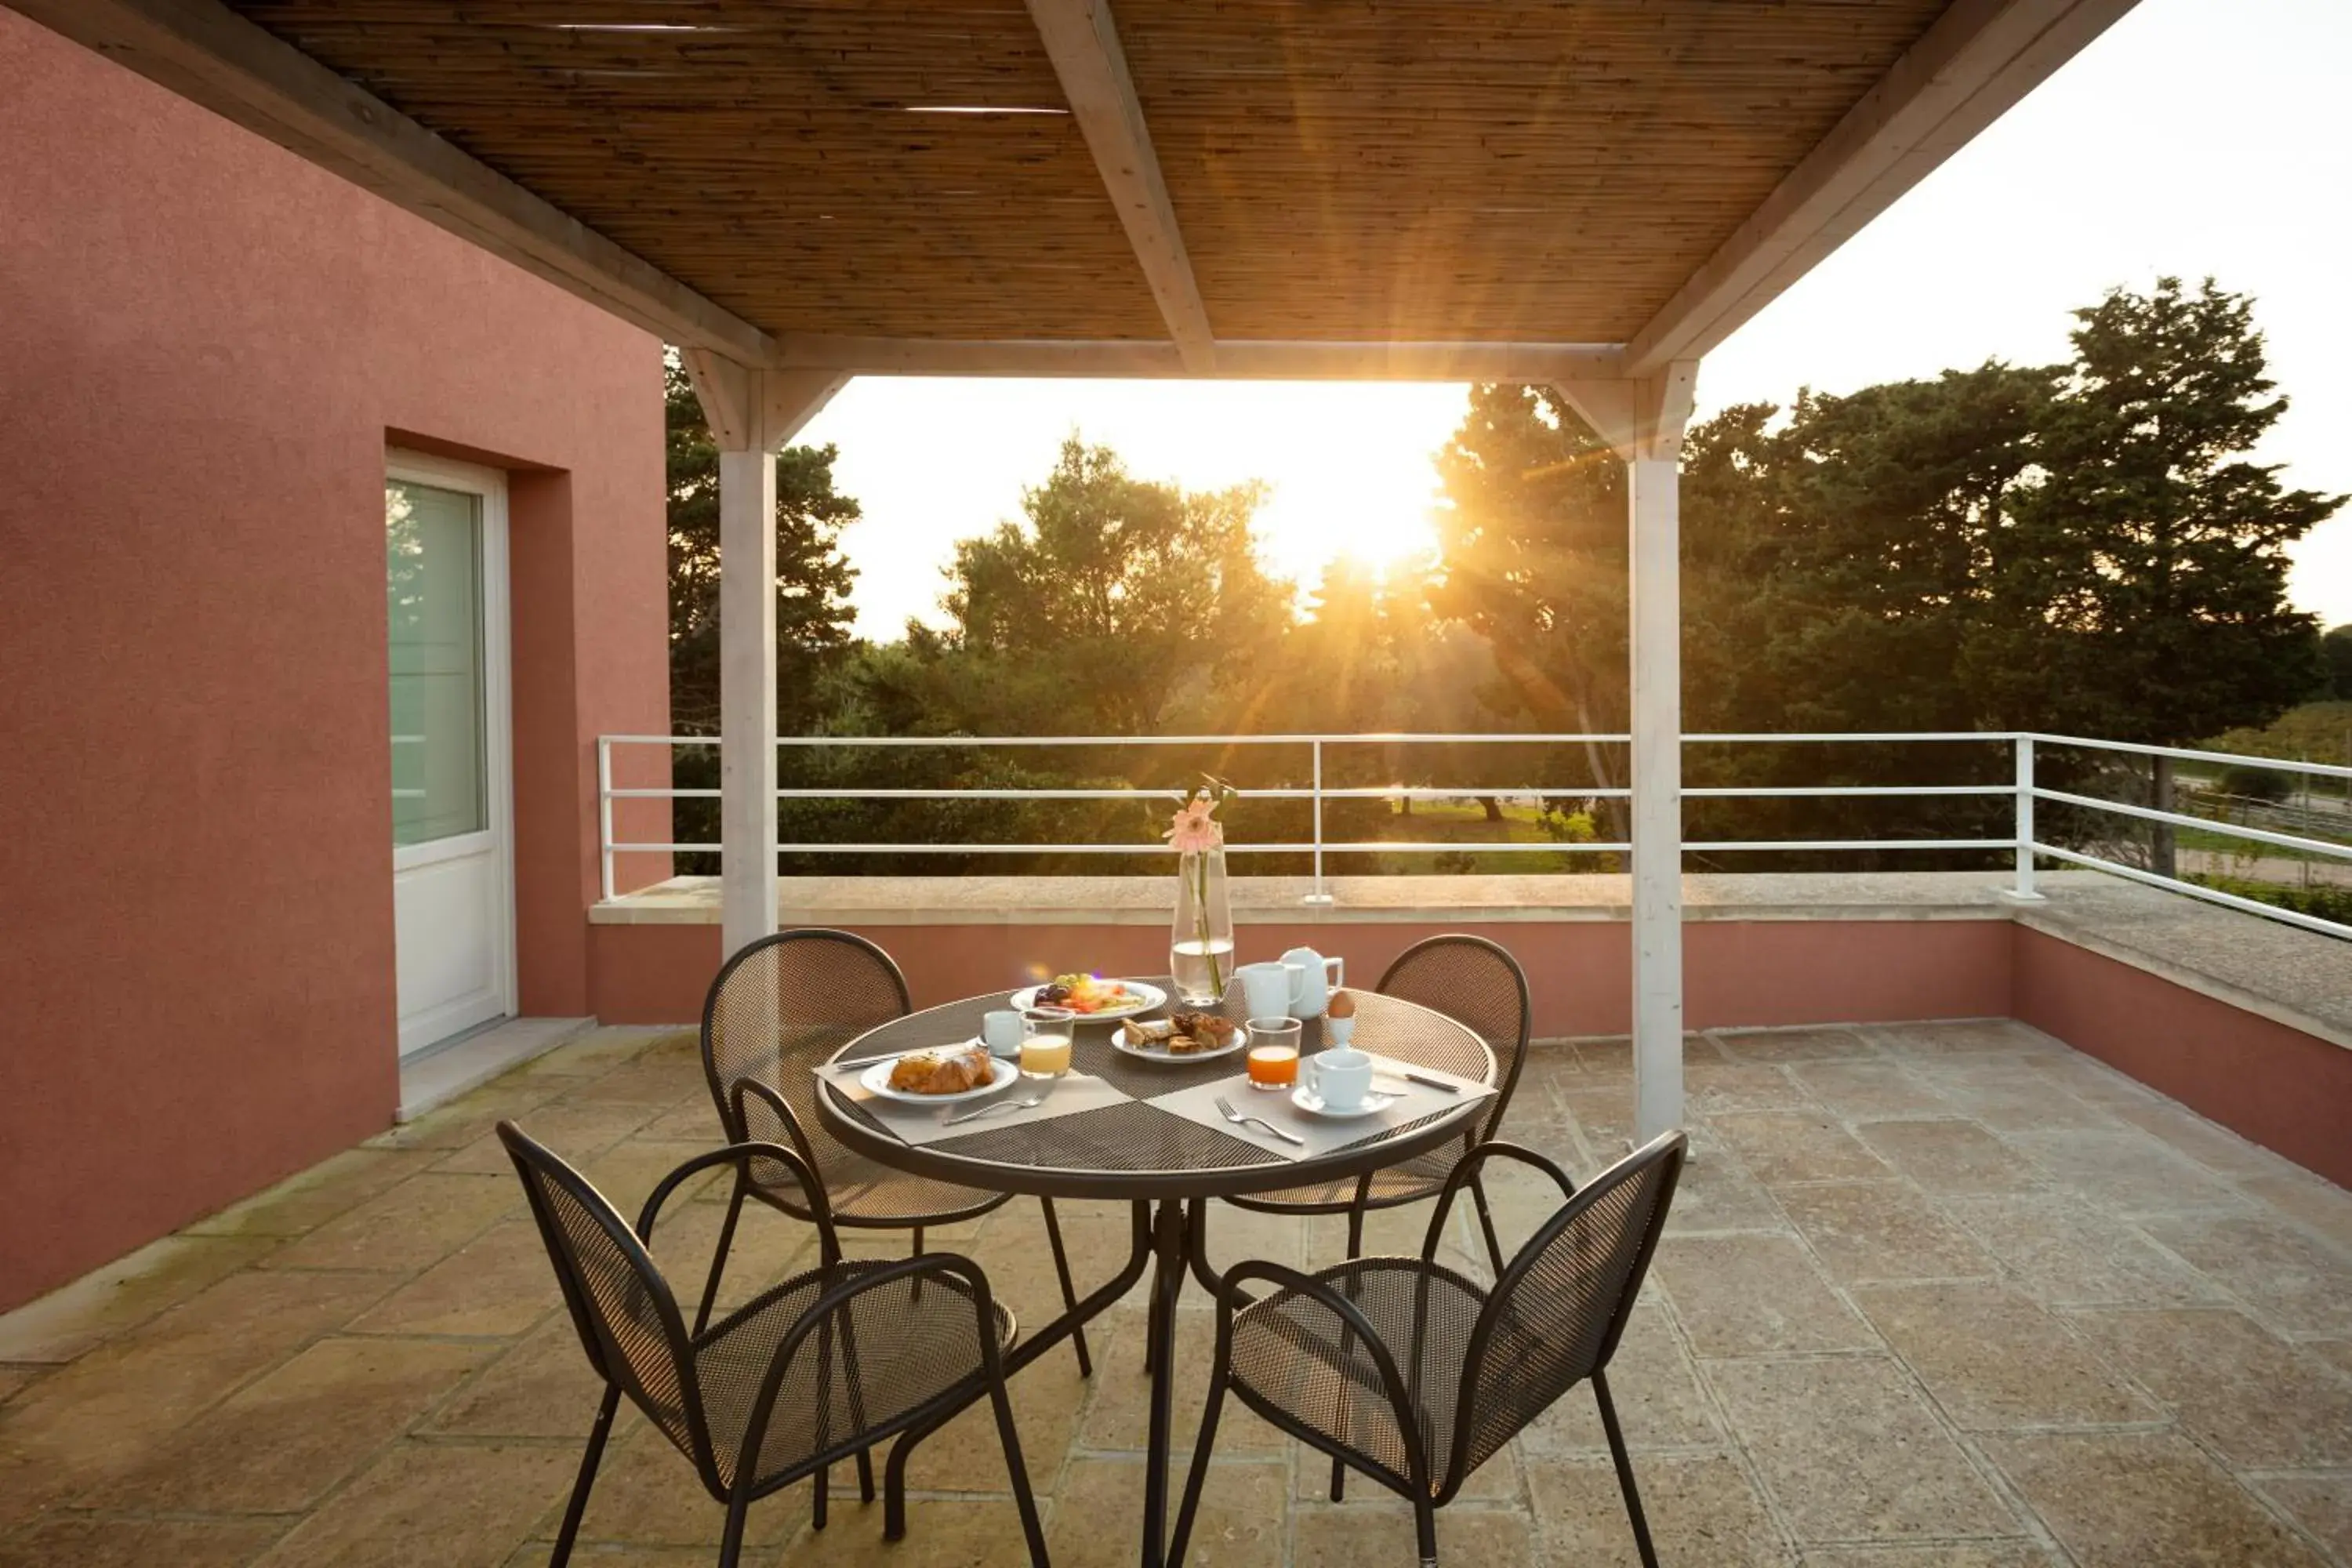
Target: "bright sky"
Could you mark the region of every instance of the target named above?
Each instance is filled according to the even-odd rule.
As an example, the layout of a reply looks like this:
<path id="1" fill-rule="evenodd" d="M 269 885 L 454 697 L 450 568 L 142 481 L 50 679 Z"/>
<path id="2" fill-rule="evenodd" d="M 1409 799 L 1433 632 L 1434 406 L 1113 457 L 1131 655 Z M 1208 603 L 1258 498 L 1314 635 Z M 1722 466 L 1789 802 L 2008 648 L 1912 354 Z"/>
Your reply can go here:
<path id="1" fill-rule="evenodd" d="M 2107 34 L 1708 357 L 1700 375 L 1700 415 L 1737 401 L 1786 401 L 1801 384 L 1834 392 L 2000 357 L 2025 363 L 2063 358 L 2069 311 L 2116 283 L 2145 290 L 2160 273 L 2205 276 L 2255 297 L 2274 376 L 2294 403 L 2261 456 L 2285 464 L 2288 484 L 2352 492 L 2352 100 L 2341 75 L 2352 54 L 2352 5 L 2344 0 L 2144 0 Z M 1376 561 L 1426 545 L 1433 454 L 1459 422 L 1465 390 L 1447 385 L 866 379 L 853 383 L 800 437 L 841 447 L 836 480 L 866 510 L 845 537 L 864 635 L 895 637 L 908 615 L 935 619 L 941 568 L 956 542 L 1018 515 L 1020 489 L 1043 478 L 1067 433 L 1116 447 L 1137 474 L 1202 489 L 1263 478 L 1274 492 L 1261 517 L 1265 551 L 1278 570 L 1310 584 L 1326 560 L 1347 550 Z M 2309 537 L 2296 555 L 2293 598 L 2331 625 L 2352 621 L 2352 508 Z"/>

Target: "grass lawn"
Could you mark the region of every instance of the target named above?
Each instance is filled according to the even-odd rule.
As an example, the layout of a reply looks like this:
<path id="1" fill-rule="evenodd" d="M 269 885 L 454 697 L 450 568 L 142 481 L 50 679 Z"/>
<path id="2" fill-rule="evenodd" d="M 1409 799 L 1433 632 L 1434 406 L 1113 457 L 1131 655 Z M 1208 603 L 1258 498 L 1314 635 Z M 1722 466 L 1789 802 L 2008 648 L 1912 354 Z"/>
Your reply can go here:
<path id="1" fill-rule="evenodd" d="M 1348 858 L 1349 870 L 1523 874 L 1607 871 L 1620 868 L 1614 854 L 1586 852 L 1527 852 L 1477 853 L 1476 846 L 1505 844 L 1550 845 L 1557 842 L 1542 826 L 1538 808 L 1525 804 L 1503 803 L 1500 821 L 1490 820 L 1482 803 L 1474 799 L 1414 802 L 1409 816 L 1392 802 L 1389 815 L 1372 836 L 1387 841 L 1457 844 L 1462 849 L 1446 854 L 1423 853 Z"/>

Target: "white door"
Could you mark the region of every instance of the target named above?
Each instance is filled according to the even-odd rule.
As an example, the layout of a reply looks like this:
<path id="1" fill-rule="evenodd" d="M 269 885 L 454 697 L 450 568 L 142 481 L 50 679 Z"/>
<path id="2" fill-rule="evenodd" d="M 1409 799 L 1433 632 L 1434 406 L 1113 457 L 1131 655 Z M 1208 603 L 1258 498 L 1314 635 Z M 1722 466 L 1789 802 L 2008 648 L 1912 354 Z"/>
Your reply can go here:
<path id="1" fill-rule="evenodd" d="M 386 498 L 393 843 L 400 1052 L 404 1057 L 515 1010 L 511 883 L 505 488 L 499 472 L 396 453 L 387 460 Z"/>

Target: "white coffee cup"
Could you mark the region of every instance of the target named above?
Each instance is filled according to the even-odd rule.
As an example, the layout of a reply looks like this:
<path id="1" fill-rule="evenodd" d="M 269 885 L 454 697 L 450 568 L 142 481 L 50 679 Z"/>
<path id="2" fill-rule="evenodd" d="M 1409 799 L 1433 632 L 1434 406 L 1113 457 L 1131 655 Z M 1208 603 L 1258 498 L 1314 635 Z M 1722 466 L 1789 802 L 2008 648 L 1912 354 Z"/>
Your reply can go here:
<path id="1" fill-rule="evenodd" d="M 1301 1075 L 1305 1084 L 1328 1108 L 1336 1110 L 1349 1110 L 1360 1106 L 1370 1091 L 1373 1074 L 1372 1059 L 1368 1054 L 1344 1046 L 1302 1059 Z"/>
<path id="2" fill-rule="evenodd" d="M 1247 1017 L 1279 1017 L 1292 1016 L 1290 1008 L 1294 984 L 1292 966 L 1277 962 L 1261 962 L 1240 966 L 1235 973 L 1244 988 Z"/>
<path id="3" fill-rule="evenodd" d="M 1024 1016 L 1018 1010 L 997 1010 L 985 1013 L 982 1022 L 982 1039 L 992 1055 L 1006 1059 L 1017 1059 L 1024 1037 Z"/>

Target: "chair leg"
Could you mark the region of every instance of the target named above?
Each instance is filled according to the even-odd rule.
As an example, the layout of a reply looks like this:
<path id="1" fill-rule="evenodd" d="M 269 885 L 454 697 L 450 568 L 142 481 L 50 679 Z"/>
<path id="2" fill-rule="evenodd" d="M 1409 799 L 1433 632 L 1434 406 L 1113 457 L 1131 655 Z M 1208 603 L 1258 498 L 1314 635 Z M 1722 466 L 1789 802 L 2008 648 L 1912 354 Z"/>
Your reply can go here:
<path id="1" fill-rule="evenodd" d="M 814 1475 L 812 1507 L 812 1530 L 821 1531 L 826 1527 L 827 1520 L 830 1466 L 817 1468 Z"/>
<path id="2" fill-rule="evenodd" d="M 1071 1272 L 1053 1199 L 1041 1196 L 1041 1205 L 1066 1312 L 1075 1314 L 1077 1303 Z M 1073 1333 L 1073 1343 L 1082 1377 L 1091 1377 L 1090 1356 L 1082 1324 Z"/>
<path id="3" fill-rule="evenodd" d="M 1348 1259 L 1353 1261 L 1360 1256 L 1365 1211 L 1360 1192 L 1358 1202 L 1351 1205 L 1349 1214 Z M 1345 1469 L 1344 1463 L 1336 1458 L 1332 1462 L 1329 1498 L 1332 1502 L 1343 1501 Z M 1343 1331 L 1342 1356 L 1346 1355 L 1349 1347 L 1348 1336 Z"/>
<path id="4" fill-rule="evenodd" d="M 563 1568 L 568 1563 L 621 1395 L 617 1385 L 609 1385 L 588 1437 L 578 1475 L 550 1562 L 550 1568 Z"/>
<path id="5" fill-rule="evenodd" d="M 921 1257 L 924 1249 L 924 1226 L 918 1225 L 912 1227 L 910 1257 Z M 909 1304 L 919 1304 L 923 1285 L 923 1278 L 919 1274 L 911 1280 L 909 1293 Z"/>
<path id="6" fill-rule="evenodd" d="M 920 1428 L 908 1428 L 894 1442 L 886 1462 L 884 1496 L 885 1507 L 885 1540 L 890 1542 L 903 1540 L 905 1533 L 905 1472 L 908 1458 L 919 1438 L 926 1434 Z"/>
<path id="7" fill-rule="evenodd" d="M 748 1516 L 748 1508 L 751 1495 L 749 1486 L 738 1486 L 731 1494 L 717 1568 L 739 1568 Z M 818 1479 L 821 1486 L 824 1473 L 820 1470 Z"/>
<path id="8" fill-rule="evenodd" d="M 1469 1183 L 1475 1208 L 1496 1278 L 1498 1282 L 1505 1268 L 1505 1259 L 1483 1183 L 1483 1173 L 1474 1173 Z"/>
<path id="9" fill-rule="evenodd" d="M 1414 1500 L 1416 1536 L 1421 1568 L 1437 1568 L 1438 1555 L 1435 1536 L 1435 1509 L 1426 1495 L 1418 1495 Z"/>
<path id="10" fill-rule="evenodd" d="M 1603 1373 L 1596 1369 L 1591 1379 L 1643 1568 L 1658 1568 L 1657 1560 L 1616 1413 Z"/>
<path id="11" fill-rule="evenodd" d="M 1001 1371 L 990 1380 L 989 1392 L 1012 1484 L 1034 1568 L 1045 1568 L 1048 1558 L 1041 1524 L 1012 1411 Z"/>
<path id="12" fill-rule="evenodd" d="M 707 1327 L 718 1293 L 746 1193 L 744 1182 L 739 1174 L 715 1250 L 706 1285 L 694 1323 L 693 1333 L 698 1337 Z"/>
<path id="13" fill-rule="evenodd" d="M 845 1310 L 842 1315 L 842 1341 L 851 1419 L 856 1430 L 864 1431 L 868 1424 L 863 1396 L 862 1383 L 852 1316 Z M 869 1449 L 860 1448 L 856 1457 L 862 1502 L 871 1504 L 877 1496 Z"/>
<path id="14" fill-rule="evenodd" d="M 1229 1378 L 1228 1350 L 1222 1335 L 1195 1446 L 1195 1452 L 1165 1562 L 1181 1566 L 1213 1448 L 1213 1441 Z"/>

